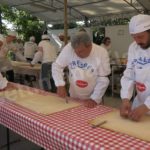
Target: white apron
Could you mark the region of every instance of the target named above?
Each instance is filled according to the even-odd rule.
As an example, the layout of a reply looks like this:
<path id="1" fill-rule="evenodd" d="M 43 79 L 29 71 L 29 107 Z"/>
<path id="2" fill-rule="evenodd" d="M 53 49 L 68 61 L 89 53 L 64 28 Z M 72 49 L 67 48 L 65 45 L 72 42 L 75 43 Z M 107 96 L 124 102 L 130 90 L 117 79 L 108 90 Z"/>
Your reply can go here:
<path id="1" fill-rule="evenodd" d="M 94 90 L 95 84 L 96 86 L 96 82 L 97 76 L 96 69 L 92 68 L 92 67 L 87 69 L 83 68 L 76 67 L 72 69 L 68 69 L 70 70 L 69 74 L 70 88 L 69 93 L 70 91 L 70 96 L 76 98 L 82 99 L 86 99 L 90 98 L 90 97 Z"/>
<path id="2" fill-rule="evenodd" d="M 137 107 L 145 102 L 146 99 L 149 95 L 150 97 L 150 66 L 149 64 L 143 67 L 139 66 L 137 66 L 135 68 L 135 81 L 137 94 L 133 103 L 133 108 Z"/>

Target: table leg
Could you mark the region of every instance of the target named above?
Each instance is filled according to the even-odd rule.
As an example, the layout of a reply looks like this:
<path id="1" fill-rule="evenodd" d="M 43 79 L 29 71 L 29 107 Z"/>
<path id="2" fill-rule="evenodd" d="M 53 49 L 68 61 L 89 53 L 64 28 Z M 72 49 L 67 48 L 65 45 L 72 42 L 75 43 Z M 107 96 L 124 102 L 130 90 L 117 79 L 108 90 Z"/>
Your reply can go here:
<path id="1" fill-rule="evenodd" d="M 10 150 L 10 143 L 9 140 L 10 142 L 10 137 L 9 128 L 6 128 L 6 132 L 7 140 L 7 150 Z"/>
<path id="2" fill-rule="evenodd" d="M 112 96 L 114 96 L 114 72 L 113 67 L 112 65 L 111 72 L 112 76 L 111 81 L 112 79 L 111 84 L 112 84 L 111 87 L 112 92 Z"/>

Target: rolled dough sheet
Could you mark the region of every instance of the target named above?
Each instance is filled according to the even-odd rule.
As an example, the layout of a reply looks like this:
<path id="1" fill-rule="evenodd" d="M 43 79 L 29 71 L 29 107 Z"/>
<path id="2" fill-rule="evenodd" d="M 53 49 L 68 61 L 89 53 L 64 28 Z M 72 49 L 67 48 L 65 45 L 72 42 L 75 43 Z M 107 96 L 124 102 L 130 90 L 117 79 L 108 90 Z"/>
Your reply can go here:
<path id="1" fill-rule="evenodd" d="M 0 92 L 0 97 L 2 97 L 6 98 L 11 101 L 17 104 L 29 109 L 38 113 L 41 113 L 46 115 L 50 114 L 64 110 L 75 107 L 81 105 L 78 103 L 70 100 L 67 104 L 65 101 L 65 99 L 55 96 L 51 95 L 46 96 L 35 93 L 29 91 L 18 89 L 19 90 L 15 90 Z"/>
<path id="2" fill-rule="evenodd" d="M 104 124 L 100 126 L 100 127 L 112 130 L 113 131 L 119 132 L 122 133 L 138 138 L 146 141 L 150 141 L 150 116 L 146 115 L 138 122 L 133 121 L 129 119 L 122 118 L 118 110 L 114 110 L 114 111 L 104 114 L 98 117 L 91 121 L 89 122 L 94 125 L 95 125 L 101 122 L 106 120 L 108 122 Z"/>

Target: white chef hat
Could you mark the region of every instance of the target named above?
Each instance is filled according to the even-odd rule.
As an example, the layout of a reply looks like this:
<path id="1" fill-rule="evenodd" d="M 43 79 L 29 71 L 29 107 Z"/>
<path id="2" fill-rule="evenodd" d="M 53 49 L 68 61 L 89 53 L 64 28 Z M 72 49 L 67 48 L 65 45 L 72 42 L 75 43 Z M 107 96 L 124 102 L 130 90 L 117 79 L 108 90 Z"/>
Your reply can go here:
<path id="1" fill-rule="evenodd" d="M 36 37 L 32 36 L 28 39 L 31 41 L 35 41 L 35 38 Z"/>
<path id="2" fill-rule="evenodd" d="M 45 34 L 42 35 L 42 40 L 50 40 L 50 39 L 49 35 Z"/>
<path id="3" fill-rule="evenodd" d="M 17 33 L 14 31 L 8 31 L 8 36 L 10 36 L 17 37 Z"/>
<path id="4" fill-rule="evenodd" d="M 129 30 L 130 34 L 134 34 L 138 33 L 143 32 L 150 29 L 150 15 L 138 14 L 140 15 L 133 16 L 130 21 L 129 26 Z"/>

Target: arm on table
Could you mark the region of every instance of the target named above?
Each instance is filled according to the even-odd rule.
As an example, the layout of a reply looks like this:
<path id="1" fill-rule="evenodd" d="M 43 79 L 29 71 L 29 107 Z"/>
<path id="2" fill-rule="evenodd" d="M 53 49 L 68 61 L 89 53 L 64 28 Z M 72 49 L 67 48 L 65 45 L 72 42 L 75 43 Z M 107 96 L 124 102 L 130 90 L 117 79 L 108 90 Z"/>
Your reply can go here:
<path id="1" fill-rule="evenodd" d="M 64 68 L 69 65 L 68 64 L 69 59 L 67 49 L 64 48 L 57 58 L 55 62 L 52 65 L 52 74 L 55 84 L 57 87 L 57 94 L 61 97 L 65 97 L 67 96 L 67 92 L 65 87 L 64 74 Z"/>

